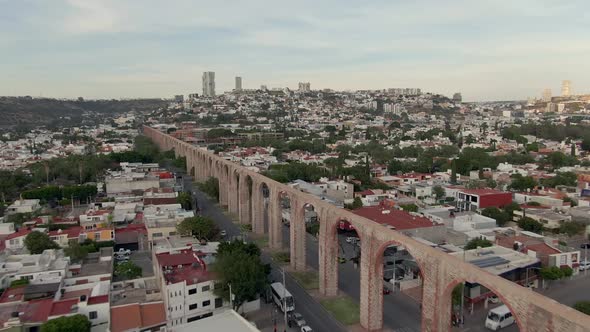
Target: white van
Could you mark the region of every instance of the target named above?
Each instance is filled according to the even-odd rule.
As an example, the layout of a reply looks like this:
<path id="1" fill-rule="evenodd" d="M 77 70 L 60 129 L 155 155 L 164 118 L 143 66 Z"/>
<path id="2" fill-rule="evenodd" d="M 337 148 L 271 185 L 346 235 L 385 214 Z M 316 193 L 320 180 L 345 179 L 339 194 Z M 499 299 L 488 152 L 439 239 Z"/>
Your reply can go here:
<path id="1" fill-rule="evenodd" d="M 485 323 L 485 327 L 492 330 L 496 331 L 502 328 L 509 326 L 515 322 L 515 318 L 506 305 L 504 305 L 491 309 L 488 314 Z"/>

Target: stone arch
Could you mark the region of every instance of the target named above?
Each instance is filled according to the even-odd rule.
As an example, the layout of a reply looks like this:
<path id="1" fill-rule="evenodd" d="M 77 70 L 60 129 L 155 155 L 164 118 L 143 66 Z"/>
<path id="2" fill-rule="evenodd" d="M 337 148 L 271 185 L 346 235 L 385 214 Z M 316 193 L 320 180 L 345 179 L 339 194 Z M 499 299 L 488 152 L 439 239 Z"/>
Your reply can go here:
<path id="1" fill-rule="evenodd" d="M 484 281 L 481 281 L 479 277 L 475 277 L 475 280 L 471 281 L 467 280 L 467 278 L 457 278 L 448 283 L 445 288 L 440 299 L 443 303 L 438 303 L 437 308 L 444 311 L 443 316 L 444 318 L 447 308 L 449 317 L 448 324 L 448 330 L 451 331 L 451 326 L 450 313 L 452 309 L 452 293 L 454 288 L 458 285 L 464 282 L 475 283 L 484 286 L 496 295 L 504 305 L 506 305 L 514 317 L 519 330 L 521 332 L 527 331 L 523 321 L 525 321 L 521 315 L 526 315 L 526 311 L 522 312 L 515 310 L 515 305 L 495 287 L 489 285 L 493 285 L 493 283 L 488 283 Z"/>

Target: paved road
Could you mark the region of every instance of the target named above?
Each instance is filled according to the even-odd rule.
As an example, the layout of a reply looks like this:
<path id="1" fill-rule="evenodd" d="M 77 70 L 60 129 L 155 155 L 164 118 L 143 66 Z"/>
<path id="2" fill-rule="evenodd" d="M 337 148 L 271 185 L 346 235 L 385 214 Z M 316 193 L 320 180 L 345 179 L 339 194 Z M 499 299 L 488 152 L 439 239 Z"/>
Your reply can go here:
<path id="1" fill-rule="evenodd" d="M 384 296 L 384 323 L 385 327 L 395 331 L 413 332 L 421 330 L 421 315 L 419 305 L 415 300 L 400 292 Z M 314 331 L 339 331 L 343 330 L 342 326 L 330 316 L 326 314 L 324 308 L 290 277 L 287 275 L 287 287 L 295 298 L 297 309 L 305 318 Z M 577 301 L 590 299 L 587 290 L 590 286 L 590 273 L 588 277 L 582 276 L 573 280 L 563 281 L 555 283 L 547 290 L 543 294 L 567 305 L 572 305 Z M 221 210 L 202 193 L 192 186 L 191 178 L 185 176 L 185 189 L 195 192 L 202 214 L 213 218 L 221 228 L 227 231 L 228 237 L 240 235 L 240 230 Z M 339 290 L 360 302 L 360 271 L 354 267 L 351 262 L 339 265 Z M 479 309 L 471 315 L 466 315 L 465 326 L 455 331 L 487 331 L 484 326 L 485 317 L 487 313 L 487 309 Z M 307 265 L 318 270 L 318 244 L 316 238 L 307 233 Z M 339 235 L 342 250 L 348 259 L 354 255 L 354 247 L 345 242 L 345 235 Z M 285 226 L 283 230 L 283 247 L 289 249 L 289 228 Z M 281 280 L 280 271 L 277 267 L 273 265 L 272 276 L 275 280 Z M 518 331 L 518 326 L 514 325 L 502 331 Z M 264 261 L 270 262 L 270 257 L 263 256 Z"/>
<path id="2" fill-rule="evenodd" d="M 326 312 L 324 308 L 314 299 L 287 274 L 286 277 L 286 286 L 295 298 L 296 311 L 302 314 L 310 327 L 315 331 L 324 331 L 328 332 L 347 331 L 342 325 Z M 197 199 L 201 214 L 209 217 L 216 221 L 217 225 L 222 229 L 226 230 L 228 238 L 240 236 L 241 232 L 238 226 L 231 221 L 221 210 L 215 203 L 208 199 L 208 197 L 193 186 L 191 178 L 183 174 L 184 180 L 185 191 L 192 191 Z M 279 267 L 272 265 L 271 277 L 275 280 L 282 280 L 282 275 Z M 267 263 L 271 263 L 270 257 L 263 254 L 262 259 Z"/>

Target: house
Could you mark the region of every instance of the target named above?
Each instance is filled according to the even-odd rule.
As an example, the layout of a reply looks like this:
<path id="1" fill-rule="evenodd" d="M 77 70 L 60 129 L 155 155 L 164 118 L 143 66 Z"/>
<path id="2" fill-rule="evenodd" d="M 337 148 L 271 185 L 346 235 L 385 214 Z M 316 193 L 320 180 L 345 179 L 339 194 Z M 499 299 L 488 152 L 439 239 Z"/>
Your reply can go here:
<path id="1" fill-rule="evenodd" d="M 166 326 L 165 304 L 161 301 L 156 301 L 158 302 L 128 304 L 119 306 L 113 306 L 110 310 L 111 319 L 110 326 L 110 332 L 129 332 L 152 331 L 159 331 L 161 328 Z"/>
<path id="2" fill-rule="evenodd" d="M 6 249 L 17 250 L 21 249 L 25 247 L 24 242 L 25 239 L 28 234 L 32 232 L 31 228 L 23 227 L 16 232 L 9 234 L 4 240 Z"/>
<path id="3" fill-rule="evenodd" d="M 162 291 L 168 326 L 173 327 L 211 316 L 215 313 L 225 310 L 223 299 L 215 295 L 213 291 L 215 287 L 215 275 L 208 270 L 204 262 L 199 256 L 199 254 L 190 249 L 166 252 L 155 254 L 154 267 L 154 272 Z"/>
<path id="4" fill-rule="evenodd" d="M 521 218 L 525 217 L 531 218 L 543 224 L 543 227 L 549 229 L 558 229 L 563 223 L 572 221 L 572 217 L 569 215 L 558 213 L 546 208 L 533 207 L 529 207 L 518 211 L 517 209 L 513 212 L 515 217 Z"/>
<path id="5" fill-rule="evenodd" d="M 49 231 L 48 235 L 49 235 L 50 239 L 56 242 L 61 247 L 67 247 L 70 243 L 74 241 L 76 242 L 80 242 L 80 236 L 82 232 L 82 227 L 78 226 L 68 228 L 64 229 L 60 229 L 53 231 Z"/>
<path id="6" fill-rule="evenodd" d="M 472 211 L 489 207 L 495 207 L 500 208 L 512 203 L 512 194 L 508 192 L 504 192 L 492 189 L 464 189 L 456 191 L 456 206 L 460 211 L 464 211 L 468 210 Z"/>
<path id="7" fill-rule="evenodd" d="M 7 207 L 6 212 L 9 216 L 11 214 L 24 213 L 33 213 L 41 208 L 40 201 L 39 199 L 18 199 L 14 203 Z"/>
<path id="8" fill-rule="evenodd" d="M 549 267 L 553 266 L 562 267 L 567 266 L 572 268 L 574 275 L 579 273 L 579 264 L 582 257 L 580 251 L 576 250 L 569 252 L 564 252 L 557 248 L 557 244 L 550 243 L 552 242 L 541 235 L 527 232 L 521 232 L 521 234 L 512 236 L 498 236 L 496 239 L 496 244 L 504 247 L 513 249 L 539 259 L 543 267 Z"/>
<path id="9" fill-rule="evenodd" d="M 541 264 L 539 259 L 517 251 L 501 246 L 494 245 L 494 246 L 463 251 L 452 252 L 450 254 L 469 263 L 479 267 L 494 275 L 499 276 L 519 284 L 524 284 L 532 280 L 536 280 Z M 493 295 L 493 292 L 483 285 L 467 280 L 465 283 L 465 297 L 468 303 L 474 304 L 480 302 Z"/>

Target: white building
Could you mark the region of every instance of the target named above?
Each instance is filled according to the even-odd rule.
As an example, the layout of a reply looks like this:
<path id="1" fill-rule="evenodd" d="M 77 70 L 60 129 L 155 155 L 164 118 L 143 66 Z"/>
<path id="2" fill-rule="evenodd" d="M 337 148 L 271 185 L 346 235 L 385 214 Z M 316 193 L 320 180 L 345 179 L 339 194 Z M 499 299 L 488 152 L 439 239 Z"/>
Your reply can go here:
<path id="1" fill-rule="evenodd" d="M 200 258 L 198 253 L 190 249 L 155 254 L 154 271 L 156 278 L 161 286 L 168 326 L 173 327 L 211 316 L 226 309 L 223 299 L 214 295 L 215 281 L 211 273 L 207 271 L 204 261 Z"/>
<path id="2" fill-rule="evenodd" d="M 203 96 L 208 97 L 214 97 L 215 95 L 215 73 L 213 72 L 203 72 L 202 81 Z"/>
<path id="3" fill-rule="evenodd" d="M 39 199 L 19 199 L 9 206 L 8 206 L 6 210 L 6 214 L 29 213 L 36 211 L 41 208 Z"/>

